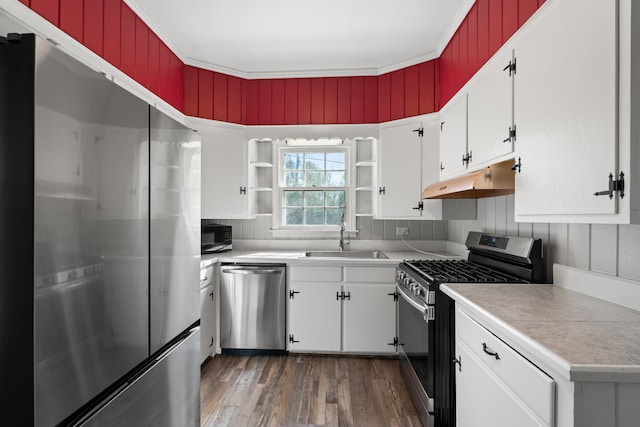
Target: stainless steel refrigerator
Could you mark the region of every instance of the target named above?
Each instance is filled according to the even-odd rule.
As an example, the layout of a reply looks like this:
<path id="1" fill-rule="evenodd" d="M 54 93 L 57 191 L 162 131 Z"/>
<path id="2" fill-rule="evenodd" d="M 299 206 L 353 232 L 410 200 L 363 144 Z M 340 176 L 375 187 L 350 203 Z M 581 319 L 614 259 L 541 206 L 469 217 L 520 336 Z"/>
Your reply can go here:
<path id="1" fill-rule="evenodd" d="M 200 239 L 200 145 L 198 135 L 71 57 L 52 44 L 33 35 L 12 36 L 0 49 L 0 360 L 3 372 L 0 399 L 4 424 L 30 426 L 87 425 L 98 426 L 199 426 L 199 273 Z"/>

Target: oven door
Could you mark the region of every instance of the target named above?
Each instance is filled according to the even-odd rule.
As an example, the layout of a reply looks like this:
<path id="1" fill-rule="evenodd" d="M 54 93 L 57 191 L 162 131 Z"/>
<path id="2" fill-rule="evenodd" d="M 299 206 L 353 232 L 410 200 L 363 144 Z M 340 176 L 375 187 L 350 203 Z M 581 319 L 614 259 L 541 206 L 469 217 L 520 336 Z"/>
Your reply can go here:
<path id="1" fill-rule="evenodd" d="M 433 322 L 429 320 L 429 310 L 433 310 L 433 306 L 428 306 L 422 301 L 410 294 L 401 286 L 397 286 L 397 290 L 400 296 L 398 300 L 398 326 L 400 365 L 403 376 L 424 425 L 429 426 L 434 426 L 434 352 L 434 329 Z"/>

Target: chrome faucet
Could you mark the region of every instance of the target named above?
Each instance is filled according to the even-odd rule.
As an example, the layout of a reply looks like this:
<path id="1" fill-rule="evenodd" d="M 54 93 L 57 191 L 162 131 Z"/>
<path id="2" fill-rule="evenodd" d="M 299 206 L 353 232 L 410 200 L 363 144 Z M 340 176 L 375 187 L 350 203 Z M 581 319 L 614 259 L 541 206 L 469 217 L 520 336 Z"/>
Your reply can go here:
<path id="1" fill-rule="evenodd" d="M 344 211 L 341 215 L 340 222 L 340 236 L 339 247 L 339 251 L 344 251 L 344 247 L 345 245 L 349 245 L 350 241 L 350 239 L 348 235 L 346 237 L 346 242 L 345 240 L 344 231 L 345 233 L 346 225 L 344 217 Z"/>

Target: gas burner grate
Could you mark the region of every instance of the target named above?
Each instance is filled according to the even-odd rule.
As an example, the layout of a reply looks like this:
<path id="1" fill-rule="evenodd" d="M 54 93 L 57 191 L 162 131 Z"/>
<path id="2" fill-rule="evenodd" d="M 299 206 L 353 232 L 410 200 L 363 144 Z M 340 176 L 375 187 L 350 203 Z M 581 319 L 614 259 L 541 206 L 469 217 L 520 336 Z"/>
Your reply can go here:
<path id="1" fill-rule="evenodd" d="M 491 268 L 465 260 L 430 260 L 428 261 L 405 261 L 409 266 L 421 276 L 430 281 L 441 283 L 513 283 L 523 282 L 520 279 Z"/>

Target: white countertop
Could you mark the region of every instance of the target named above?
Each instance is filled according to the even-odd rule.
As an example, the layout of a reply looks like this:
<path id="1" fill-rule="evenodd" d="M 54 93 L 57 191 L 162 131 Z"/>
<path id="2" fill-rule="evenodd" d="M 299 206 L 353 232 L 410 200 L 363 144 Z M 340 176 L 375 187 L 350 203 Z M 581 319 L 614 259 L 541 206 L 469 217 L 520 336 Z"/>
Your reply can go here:
<path id="1" fill-rule="evenodd" d="M 640 382 L 640 312 L 615 304 L 554 285 L 533 284 L 529 285 L 505 284 L 447 284 L 440 288 L 455 300 L 457 307 L 461 307 L 478 321 L 526 357 L 536 358 L 551 367 L 571 381 Z"/>

